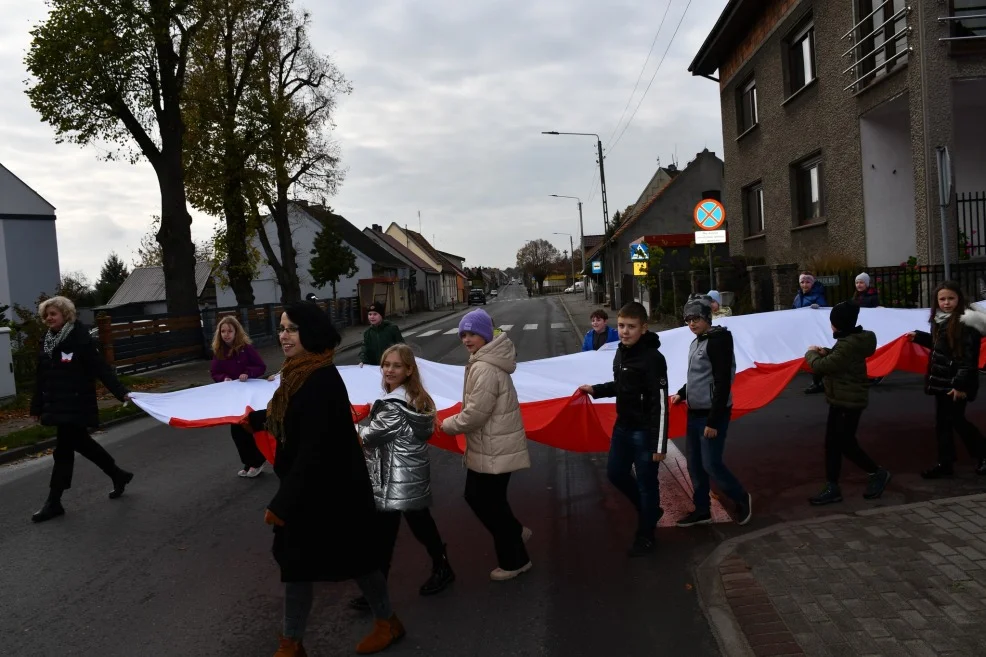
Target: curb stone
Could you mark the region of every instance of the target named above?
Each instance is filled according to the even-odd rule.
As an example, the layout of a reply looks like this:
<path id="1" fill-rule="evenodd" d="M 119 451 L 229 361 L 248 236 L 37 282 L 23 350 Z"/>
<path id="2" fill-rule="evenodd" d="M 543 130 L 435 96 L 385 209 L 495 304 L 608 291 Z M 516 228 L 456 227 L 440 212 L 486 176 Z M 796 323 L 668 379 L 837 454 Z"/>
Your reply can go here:
<path id="1" fill-rule="evenodd" d="M 0 465 L 8 464 L 38 454 L 54 447 L 57 442 L 55 438 L 50 438 L 31 445 L 27 445 L 8 450 L 0 453 Z M 149 417 L 145 412 L 135 413 L 135 414 L 105 422 L 98 427 L 97 431 L 103 431 L 136 420 Z M 409 324 L 402 329 L 409 330 L 436 321 L 440 321 L 462 311 L 457 309 L 443 316 Z M 341 346 L 337 349 L 337 353 L 347 352 L 357 348 L 362 345 L 362 339 L 360 341 Z"/>
<path id="2" fill-rule="evenodd" d="M 759 588 L 749 566 L 740 558 L 734 558 L 733 553 L 739 545 L 790 528 L 826 523 L 855 518 L 863 518 L 890 513 L 897 513 L 911 509 L 949 504 L 969 500 L 986 500 L 986 492 L 905 504 L 880 507 L 848 513 L 839 513 L 816 518 L 780 523 L 725 540 L 696 567 L 696 580 L 699 604 L 723 654 L 729 657 L 755 657 L 756 653 L 734 612 L 730 599 L 744 594 L 737 592 L 731 595 L 723 581 L 724 574 L 729 574 L 732 581 L 744 582 L 739 587 Z M 760 588 L 759 593 L 751 590 L 747 595 L 751 598 L 764 594 Z M 804 654 L 799 646 L 795 651 L 785 653 L 795 655 Z M 749 577 L 743 577 L 744 571 L 749 573 Z M 772 611 L 774 606 L 768 603 Z"/>

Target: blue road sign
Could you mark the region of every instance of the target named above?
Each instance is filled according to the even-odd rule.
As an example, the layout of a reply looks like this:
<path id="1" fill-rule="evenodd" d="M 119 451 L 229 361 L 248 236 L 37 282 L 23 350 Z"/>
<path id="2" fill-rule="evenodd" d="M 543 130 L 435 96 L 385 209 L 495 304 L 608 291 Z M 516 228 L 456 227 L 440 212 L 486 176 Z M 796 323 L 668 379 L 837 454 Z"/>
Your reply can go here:
<path id="1" fill-rule="evenodd" d="M 649 261 L 649 246 L 645 243 L 640 243 L 638 244 L 634 244 L 630 246 L 630 257 L 631 261 Z"/>
<path id="2" fill-rule="evenodd" d="M 601 274 L 603 270 L 602 262 L 597 260 L 595 261 L 591 261 L 591 274 Z"/>

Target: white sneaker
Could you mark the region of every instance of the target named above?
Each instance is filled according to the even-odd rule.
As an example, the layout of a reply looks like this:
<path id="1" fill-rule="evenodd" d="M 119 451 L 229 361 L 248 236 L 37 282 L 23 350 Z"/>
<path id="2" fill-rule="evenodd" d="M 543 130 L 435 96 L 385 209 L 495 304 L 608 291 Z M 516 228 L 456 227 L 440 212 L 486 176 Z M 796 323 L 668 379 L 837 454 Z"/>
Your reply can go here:
<path id="1" fill-rule="evenodd" d="M 244 476 L 247 478 L 254 478 L 260 475 L 264 472 L 264 466 L 262 465 L 258 467 L 251 467 Z"/>
<path id="2" fill-rule="evenodd" d="M 529 528 L 525 526 L 522 530 L 522 540 L 525 544 L 529 541 L 533 534 L 533 531 Z"/>
<path id="3" fill-rule="evenodd" d="M 248 476 L 248 470 L 245 468 L 240 470 L 237 474 L 237 476 L 242 478 Z"/>
<path id="4" fill-rule="evenodd" d="M 498 567 L 491 572 L 490 575 L 491 580 L 496 581 L 506 581 L 515 578 L 528 571 L 532 568 L 532 562 L 529 562 L 517 570 L 508 571 Z"/>

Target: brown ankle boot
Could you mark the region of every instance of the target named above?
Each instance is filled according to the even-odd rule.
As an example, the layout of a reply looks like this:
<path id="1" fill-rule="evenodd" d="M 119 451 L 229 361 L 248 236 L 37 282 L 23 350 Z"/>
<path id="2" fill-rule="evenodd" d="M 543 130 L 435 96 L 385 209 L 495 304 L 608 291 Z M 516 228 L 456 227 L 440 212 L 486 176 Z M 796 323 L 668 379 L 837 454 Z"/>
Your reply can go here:
<path id="1" fill-rule="evenodd" d="M 406 632 L 402 624 L 395 614 L 389 620 L 375 620 L 374 628 L 358 645 L 356 649 L 357 654 L 370 654 L 382 651 L 405 636 Z"/>
<path id="2" fill-rule="evenodd" d="M 301 641 L 288 638 L 282 636 L 280 639 L 280 647 L 273 657 L 307 657 L 307 654 Z"/>

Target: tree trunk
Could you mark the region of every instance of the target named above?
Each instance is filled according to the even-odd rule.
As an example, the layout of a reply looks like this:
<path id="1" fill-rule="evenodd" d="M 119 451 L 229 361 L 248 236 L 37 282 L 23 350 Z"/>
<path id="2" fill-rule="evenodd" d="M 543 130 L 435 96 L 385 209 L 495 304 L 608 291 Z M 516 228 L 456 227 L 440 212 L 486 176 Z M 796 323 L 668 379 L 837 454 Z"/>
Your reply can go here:
<path id="1" fill-rule="evenodd" d="M 279 189 L 273 217 L 277 231 L 280 254 L 280 268 L 275 270 L 281 289 L 281 303 L 289 303 L 301 300 L 300 287 L 300 282 L 297 271 L 296 254 L 292 239 L 292 235 L 289 218 L 287 194 Z"/>
<path id="2" fill-rule="evenodd" d="M 180 146 L 176 149 L 163 150 L 161 161 L 156 168 L 161 195 L 161 223 L 156 238 L 162 249 L 162 260 L 167 308 L 169 313 L 179 315 L 199 314 L 198 296 L 195 275 L 196 264 L 193 244 L 190 231 L 191 219 L 187 209 Z"/>
<path id="3" fill-rule="evenodd" d="M 244 173 L 243 162 L 238 153 L 227 154 L 227 167 L 223 201 L 226 229 L 227 274 L 230 286 L 236 297 L 237 306 L 252 306 L 255 300 L 252 284 L 253 275 L 250 259 L 250 249 L 247 239 L 247 230 L 246 207 L 244 196 Z"/>

